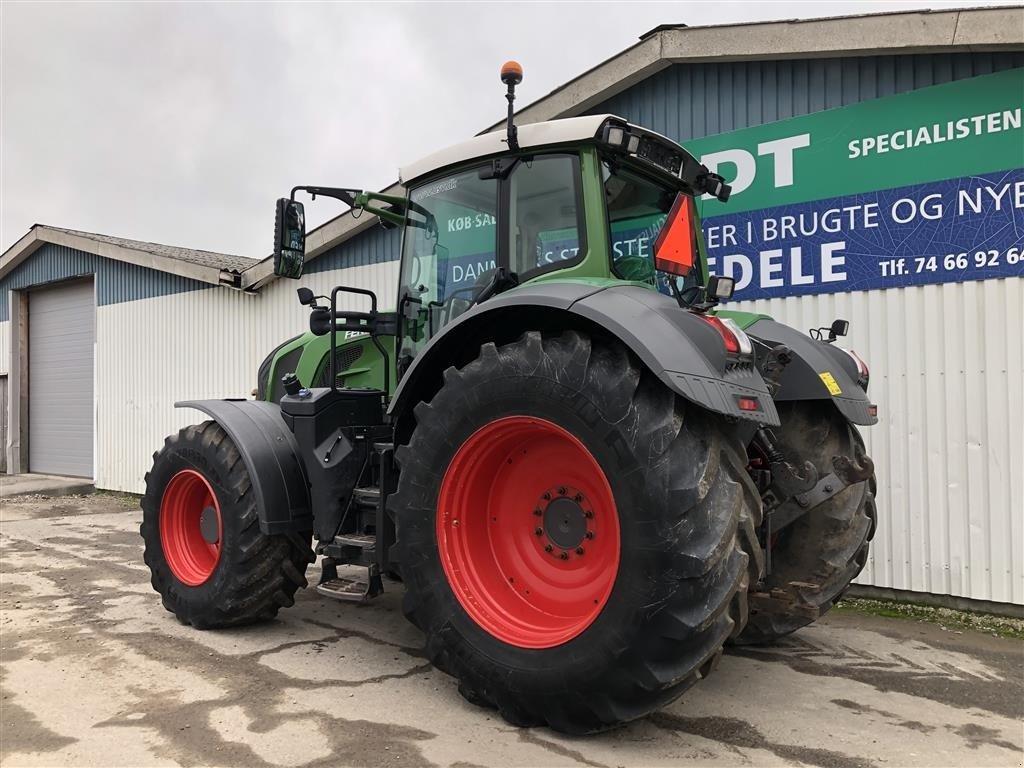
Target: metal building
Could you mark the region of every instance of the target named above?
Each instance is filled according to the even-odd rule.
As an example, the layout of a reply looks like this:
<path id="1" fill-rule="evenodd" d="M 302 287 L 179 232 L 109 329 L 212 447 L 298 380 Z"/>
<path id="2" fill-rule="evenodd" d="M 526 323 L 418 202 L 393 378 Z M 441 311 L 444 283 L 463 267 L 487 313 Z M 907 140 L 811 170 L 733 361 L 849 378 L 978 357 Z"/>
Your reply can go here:
<path id="1" fill-rule="evenodd" d="M 778 174 L 770 190 L 753 177 L 783 157 L 814 157 L 813 170 L 830 183 L 839 170 L 795 140 L 835 121 L 874 140 L 879 117 L 916 115 L 990 95 L 1009 98 L 983 148 L 998 159 L 978 168 L 979 145 L 955 145 L 951 118 L 948 167 L 923 167 L 920 190 L 893 197 L 893 211 L 906 199 L 925 217 L 924 199 L 945 193 L 944 183 L 966 178 L 988 180 L 1003 219 L 1024 214 L 1024 134 L 1018 117 L 1024 94 L 1016 85 L 1024 68 L 1024 9 L 990 8 L 704 27 L 660 26 L 625 50 L 518 112 L 518 123 L 611 112 L 680 140 L 730 179 L 750 175 L 727 209 L 703 211 L 709 251 L 726 273 L 739 262 L 721 236 L 727 226 L 775 221 L 772 205 L 812 211 L 811 201 L 827 198 L 876 201 L 919 180 L 906 170 L 912 152 L 877 153 L 858 167 L 893 169 L 828 193 L 801 189 L 805 181 Z M 1003 262 L 985 274 L 939 254 L 938 271 L 911 280 L 892 273 L 824 288 L 799 271 L 792 247 L 780 262 L 772 249 L 746 258 L 759 275 L 739 297 L 738 308 L 762 311 L 798 328 L 818 327 L 842 316 L 853 323 L 846 343 L 872 365 L 872 396 L 881 406 L 881 424 L 865 431 L 869 449 L 879 467 L 879 527 L 861 584 L 1004 604 L 1024 605 L 1024 320 L 1024 269 L 1006 259 L 1020 234 L 996 233 Z M 248 395 L 260 360 L 278 341 L 301 331 L 306 317 L 294 301 L 293 285 L 274 280 L 269 263 L 37 227 L 0 257 L 0 394 L 8 393 L 6 457 L 10 469 L 90 474 L 101 487 L 136 492 L 162 437 L 196 416 L 170 407 L 175 399 Z M 305 283 L 319 292 L 339 283 L 371 288 L 384 298 L 394 296 L 399 233 L 379 228 L 373 218 L 342 215 L 309 234 Z M 67 414 L 48 410 L 48 398 L 63 385 L 80 393 Z M 945 213 L 930 218 L 950 232 L 971 231 L 973 219 Z M 948 190 L 968 215 L 983 202 L 961 184 Z M 66 449 L 51 447 L 54 426 L 75 425 Z M 886 143 L 912 144 L 917 124 L 907 117 L 910 139 L 886 133 Z M 33 322 L 53 303 L 65 314 Z M 805 237 L 807 250 L 830 245 L 816 235 Z M 47 329 L 74 326 L 75 337 L 61 338 Z M 947 140 L 940 120 L 928 141 Z M 851 255 L 843 275 L 861 267 Z M 823 249 L 820 270 L 834 269 Z M 92 343 L 92 358 L 79 354 Z"/>

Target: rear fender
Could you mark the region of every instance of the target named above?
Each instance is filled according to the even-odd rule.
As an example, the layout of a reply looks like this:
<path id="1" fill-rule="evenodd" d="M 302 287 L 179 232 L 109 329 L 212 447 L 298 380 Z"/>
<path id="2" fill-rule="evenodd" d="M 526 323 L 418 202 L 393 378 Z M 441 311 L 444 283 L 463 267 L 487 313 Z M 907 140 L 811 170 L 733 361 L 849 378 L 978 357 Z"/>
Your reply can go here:
<path id="1" fill-rule="evenodd" d="M 307 478 L 297 442 L 283 419 L 279 405 L 262 401 L 228 399 L 183 401 L 176 403 L 175 407 L 196 409 L 211 416 L 230 436 L 240 453 L 249 475 L 256 501 L 261 530 L 268 534 L 311 531 L 312 519 Z"/>
<path id="2" fill-rule="evenodd" d="M 763 378 L 753 364 L 739 364 L 727 355 L 718 332 L 693 312 L 681 309 L 673 299 L 643 287 L 624 285 L 605 287 L 582 283 L 551 283 L 524 286 L 497 296 L 463 314 L 434 337 L 418 355 L 404 375 L 388 410 L 393 417 L 401 417 L 422 400 L 429 400 L 437 389 L 442 371 L 485 341 L 509 342 L 528 330 L 555 331 L 568 328 L 605 332 L 623 342 L 670 390 L 710 411 L 751 422 L 778 426 L 778 415 Z M 739 396 L 756 398 L 761 408 L 755 412 L 739 410 Z"/>
<path id="3" fill-rule="evenodd" d="M 746 328 L 747 334 L 772 346 L 783 343 L 793 351 L 793 360 L 785 367 L 780 380 L 780 387 L 775 397 L 777 402 L 807 400 L 831 400 L 847 420 L 856 425 L 874 425 L 879 419 L 869 411 L 870 401 L 865 391 L 858 385 L 856 365 L 847 353 L 833 344 L 817 341 L 793 328 L 769 319 L 761 319 Z M 833 392 L 824 381 L 830 377 L 834 383 Z"/>

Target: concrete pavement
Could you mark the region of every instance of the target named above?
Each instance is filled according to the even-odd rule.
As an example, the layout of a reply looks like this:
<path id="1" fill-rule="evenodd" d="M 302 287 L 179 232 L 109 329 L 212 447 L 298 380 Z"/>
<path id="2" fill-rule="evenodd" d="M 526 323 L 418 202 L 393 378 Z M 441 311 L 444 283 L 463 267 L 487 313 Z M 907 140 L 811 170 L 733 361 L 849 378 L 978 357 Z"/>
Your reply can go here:
<path id="1" fill-rule="evenodd" d="M 0 474 L 0 498 L 28 494 L 44 494 L 50 496 L 58 496 L 80 494 L 91 492 L 94 487 L 92 481 L 84 478 L 79 478 L 31 473 L 25 474 Z"/>
<path id="2" fill-rule="evenodd" d="M 0 515 L 0 665 L 2 673 L 0 761 L 5 766 L 54 765 L 137 766 L 179 765 L 542 766 L 812 765 L 845 768 L 904 765 L 1007 766 L 1024 762 L 1024 649 L 1021 641 L 947 631 L 930 624 L 837 612 L 773 648 L 728 654 L 714 674 L 664 711 L 611 733 L 573 740 L 544 729 L 518 729 L 460 699 L 454 681 L 431 667 L 420 652 L 421 636 L 400 614 L 398 584 L 371 606 L 359 608 L 335 602 L 307 590 L 271 624 L 231 631 L 200 632 L 179 624 L 161 606 L 142 561 L 138 510 L 112 496 L 4 498 Z"/>

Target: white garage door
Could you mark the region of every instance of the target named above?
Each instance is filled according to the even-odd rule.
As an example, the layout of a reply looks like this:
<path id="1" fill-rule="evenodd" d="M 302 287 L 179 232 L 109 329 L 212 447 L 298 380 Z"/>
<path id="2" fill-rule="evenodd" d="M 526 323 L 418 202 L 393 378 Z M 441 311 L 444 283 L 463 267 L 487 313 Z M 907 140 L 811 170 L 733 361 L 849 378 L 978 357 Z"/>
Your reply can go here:
<path id="1" fill-rule="evenodd" d="M 94 377 L 95 306 L 92 280 L 32 292 L 29 296 L 29 472 L 93 477 Z"/>

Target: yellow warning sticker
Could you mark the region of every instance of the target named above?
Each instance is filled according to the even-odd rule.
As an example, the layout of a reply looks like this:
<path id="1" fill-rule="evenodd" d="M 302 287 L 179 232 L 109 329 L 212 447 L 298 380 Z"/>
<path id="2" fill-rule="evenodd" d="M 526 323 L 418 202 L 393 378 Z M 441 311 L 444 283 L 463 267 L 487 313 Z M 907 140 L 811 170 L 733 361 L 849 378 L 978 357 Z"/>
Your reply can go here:
<path id="1" fill-rule="evenodd" d="M 834 396 L 842 394 L 842 391 L 840 387 L 832 374 L 826 371 L 819 374 L 820 378 L 830 393 L 830 394 Z"/>

